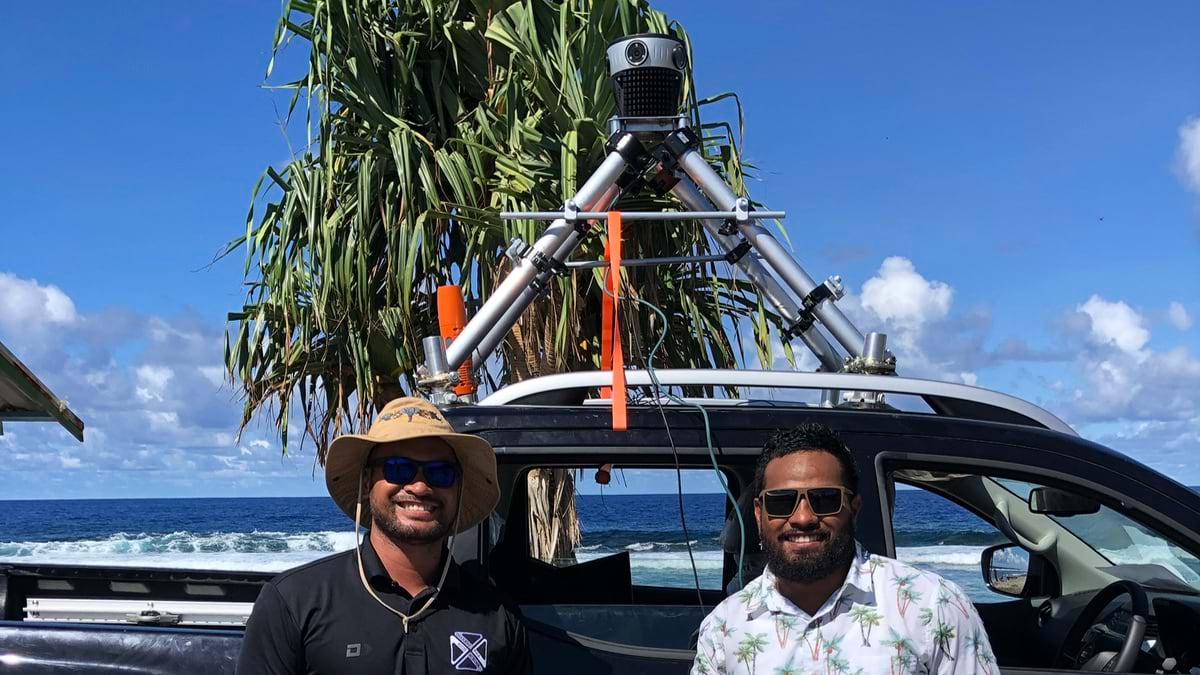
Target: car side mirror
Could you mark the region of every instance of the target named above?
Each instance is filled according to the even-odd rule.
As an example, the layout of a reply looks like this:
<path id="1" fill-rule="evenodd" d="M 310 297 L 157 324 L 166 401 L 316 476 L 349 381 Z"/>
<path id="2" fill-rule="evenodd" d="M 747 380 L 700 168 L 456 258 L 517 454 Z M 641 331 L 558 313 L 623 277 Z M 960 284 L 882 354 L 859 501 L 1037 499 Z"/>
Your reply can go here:
<path id="1" fill-rule="evenodd" d="M 984 581 L 988 588 L 994 592 L 1014 597 L 1025 597 L 1029 584 L 1030 556 L 1029 552 L 1015 544 L 1009 543 L 992 546 L 984 550 L 981 557 L 981 564 Z"/>
<path id="2" fill-rule="evenodd" d="M 1028 502 L 1031 512 L 1053 516 L 1069 516 L 1093 514 L 1099 511 L 1101 504 L 1094 499 L 1056 488 L 1046 487 L 1037 487 L 1030 491 Z"/>

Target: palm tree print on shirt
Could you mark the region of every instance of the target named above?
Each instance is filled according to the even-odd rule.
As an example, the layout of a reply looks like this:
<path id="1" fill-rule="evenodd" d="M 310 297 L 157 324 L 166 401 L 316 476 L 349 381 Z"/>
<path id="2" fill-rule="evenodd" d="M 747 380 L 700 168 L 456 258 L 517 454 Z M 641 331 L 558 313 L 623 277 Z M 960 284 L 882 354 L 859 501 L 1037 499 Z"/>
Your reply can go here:
<path id="1" fill-rule="evenodd" d="M 745 607 L 750 607 L 756 604 L 759 594 L 759 588 L 764 584 L 751 583 L 738 593 L 736 597 Z M 765 587 L 763 592 L 766 592 Z"/>
<path id="2" fill-rule="evenodd" d="M 862 638 L 862 646 L 870 647 L 870 635 L 872 628 L 881 624 L 882 620 L 882 615 L 874 608 L 868 605 L 854 604 L 850 611 L 853 621 L 859 625 Z"/>
<path id="3" fill-rule="evenodd" d="M 967 637 L 967 645 L 974 653 L 975 659 L 982 669 L 984 675 L 991 675 L 992 671 L 991 665 L 994 661 L 994 657 L 986 646 L 987 642 L 980 630 L 976 629 L 971 636 Z"/>
<path id="4" fill-rule="evenodd" d="M 841 643 L 845 637 L 844 634 L 826 638 L 824 645 L 824 663 L 826 675 L 832 675 L 835 673 L 843 673 L 848 669 L 849 664 L 841 655 Z M 840 666 L 841 670 L 836 669 Z"/>
<path id="5" fill-rule="evenodd" d="M 699 639 L 700 651 L 693 668 L 692 675 L 880 675 L 917 675 L 932 667 L 986 675 L 999 675 L 1000 671 L 976 610 L 954 584 L 891 560 L 873 566 L 862 556 L 841 589 L 813 617 L 793 609 L 772 583 L 753 584 L 730 598 L 709 618 Z M 864 576 L 872 566 L 876 573 L 869 579 Z"/>
<path id="6" fill-rule="evenodd" d="M 810 640 L 809 631 L 806 631 L 803 637 L 805 644 L 809 646 L 811 653 L 811 658 L 814 662 L 817 660 L 821 650 L 821 645 L 823 637 L 821 631 L 821 626 L 818 624 L 815 629 L 815 635 L 814 639 Z"/>
<path id="7" fill-rule="evenodd" d="M 952 587 L 946 584 L 944 580 L 939 580 L 939 596 L 937 601 L 939 605 L 947 604 L 951 604 L 961 612 L 964 618 L 970 617 L 969 609 L 971 605 L 970 601 L 964 597 Z"/>
<path id="8" fill-rule="evenodd" d="M 846 675 L 849 671 L 849 664 L 848 660 L 838 654 L 827 662 L 827 675 Z"/>
<path id="9" fill-rule="evenodd" d="M 753 633 L 747 635 L 739 642 L 735 652 L 735 655 L 738 661 L 746 664 L 748 673 L 754 673 L 757 655 L 765 651 L 767 644 L 767 637 L 765 633 Z"/>
<path id="10" fill-rule="evenodd" d="M 917 575 L 916 573 L 911 573 L 907 575 L 895 577 L 893 582 L 896 586 L 896 595 L 897 607 L 901 617 L 905 616 L 906 611 L 913 602 L 921 599 L 922 594 L 913 588 L 913 582 Z"/>
<path id="11" fill-rule="evenodd" d="M 861 569 L 862 573 L 868 576 L 873 576 L 876 570 L 885 564 L 885 560 L 873 555 L 871 555 L 865 562 Z"/>
<path id="12" fill-rule="evenodd" d="M 894 648 L 896 653 L 891 660 L 891 675 L 905 675 L 915 662 L 912 642 L 907 638 L 897 633 L 895 629 L 889 627 L 889 639 L 882 641 L 882 645 Z"/>
<path id="13" fill-rule="evenodd" d="M 789 615 L 780 613 L 775 615 L 774 619 L 777 639 L 780 647 L 784 647 L 792 630 L 798 626 L 799 621 L 796 617 Z"/>
<path id="14" fill-rule="evenodd" d="M 952 643 L 955 639 L 955 631 L 953 627 L 943 622 L 939 621 L 931 634 L 933 640 L 951 661 L 955 660 L 951 646 Z"/>

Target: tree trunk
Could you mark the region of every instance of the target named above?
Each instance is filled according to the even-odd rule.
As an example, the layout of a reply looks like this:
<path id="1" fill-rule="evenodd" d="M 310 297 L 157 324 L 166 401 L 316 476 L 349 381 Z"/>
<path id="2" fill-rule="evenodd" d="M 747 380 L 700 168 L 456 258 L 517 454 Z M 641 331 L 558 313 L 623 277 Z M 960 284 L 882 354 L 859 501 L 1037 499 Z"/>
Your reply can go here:
<path id="1" fill-rule="evenodd" d="M 530 556 L 548 563 L 575 563 L 575 550 L 582 537 L 576 508 L 574 475 L 571 469 L 534 469 L 528 475 L 527 483 L 529 510 Z M 559 365 L 553 347 L 553 334 L 548 330 L 541 335 L 526 332 L 525 327 L 536 325 L 534 315 L 538 310 L 532 307 L 527 317 L 513 326 L 512 336 L 517 348 L 515 358 L 509 359 L 515 381 L 556 372 Z"/>
<path id="2" fill-rule="evenodd" d="M 546 562 L 575 563 L 575 549 L 582 537 L 576 509 L 574 479 L 571 469 L 555 468 L 551 469 L 535 469 L 528 474 L 530 556 Z"/>

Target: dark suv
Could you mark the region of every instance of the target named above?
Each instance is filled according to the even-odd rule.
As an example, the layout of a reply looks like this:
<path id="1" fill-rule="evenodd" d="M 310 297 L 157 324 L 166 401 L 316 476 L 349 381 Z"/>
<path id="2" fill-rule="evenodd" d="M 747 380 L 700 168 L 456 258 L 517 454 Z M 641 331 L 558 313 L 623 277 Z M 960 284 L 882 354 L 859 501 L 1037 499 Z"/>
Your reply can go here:
<path id="1" fill-rule="evenodd" d="M 653 396 L 629 408 L 629 431 L 614 432 L 608 407 L 589 396 L 606 382 L 603 372 L 545 377 L 508 387 L 476 405 L 449 408 L 446 415 L 460 431 L 481 434 L 497 448 L 502 496 L 496 515 L 456 541 L 455 558 L 479 562 L 524 609 L 539 673 L 686 673 L 691 665 L 697 628 L 708 610 L 761 568 L 753 517 L 737 518 L 735 507 L 748 513 L 756 456 L 772 431 L 812 420 L 839 431 L 855 453 L 863 475 L 857 536 L 869 551 L 896 557 L 899 532 L 935 512 L 898 509 L 913 490 L 940 504 L 936 513 L 955 511 L 993 531 L 995 544 L 983 549 L 976 573 L 956 563 L 976 584 L 972 595 L 990 636 L 996 663 L 980 663 L 980 672 L 1048 672 L 1113 669 L 1129 672 L 1187 672 L 1200 665 L 1200 494 L 1125 456 L 1080 438 L 1052 414 L 1017 399 L 974 387 L 892 377 L 843 374 L 664 370 L 657 374 L 663 387 L 737 387 L 741 397 L 684 402 L 700 405 L 660 404 Z M 231 672 L 238 653 L 240 630 L 187 627 L 187 617 L 175 615 L 168 627 L 153 616 L 131 615 L 128 628 L 91 625 L 83 614 L 72 614 L 73 624 L 31 615 L 30 607 L 83 597 L 123 601 L 217 601 L 249 607 L 266 575 L 9 565 L 0 579 L 6 621 L 0 624 L 0 665 L 23 665 L 23 673 L 66 666 L 80 672 Z M 731 490 L 717 561 L 721 581 L 688 588 L 640 582 L 629 550 L 566 565 L 548 564 L 530 557 L 528 472 L 547 467 L 578 469 L 608 466 L 663 471 L 673 482 L 676 468 L 721 471 Z M 855 391 L 858 404 L 832 408 L 751 396 L 762 391 L 836 389 Z M 978 555 L 979 548 L 957 546 L 951 536 L 923 547 L 945 546 L 948 553 Z M 644 371 L 629 371 L 629 385 L 635 391 L 651 384 Z"/>

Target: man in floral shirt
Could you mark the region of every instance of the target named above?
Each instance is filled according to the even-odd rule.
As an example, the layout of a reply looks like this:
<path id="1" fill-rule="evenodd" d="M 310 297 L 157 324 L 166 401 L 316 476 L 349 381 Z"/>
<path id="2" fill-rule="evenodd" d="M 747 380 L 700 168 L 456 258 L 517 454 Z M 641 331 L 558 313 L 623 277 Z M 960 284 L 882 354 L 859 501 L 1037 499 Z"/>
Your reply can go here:
<path id="1" fill-rule="evenodd" d="M 767 562 L 765 573 L 719 604 L 702 624 L 692 675 L 724 674 L 798 675 L 802 673 L 910 675 L 920 673 L 955 674 L 999 672 L 981 621 L 968 597 L 955 585 L 934 574 L 894 560 L 866 553 L 854 539 L 854 520 L 861 506 L 854 457 L 835 432 L 820 424 L 808 424 L 775 435 L 764 449 L 757 465 L 756 484 L 762 488 L 753 505 Z"/>

